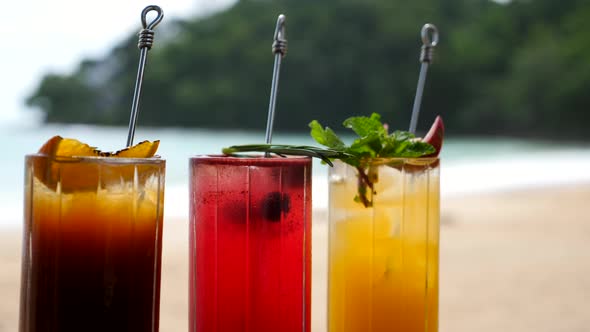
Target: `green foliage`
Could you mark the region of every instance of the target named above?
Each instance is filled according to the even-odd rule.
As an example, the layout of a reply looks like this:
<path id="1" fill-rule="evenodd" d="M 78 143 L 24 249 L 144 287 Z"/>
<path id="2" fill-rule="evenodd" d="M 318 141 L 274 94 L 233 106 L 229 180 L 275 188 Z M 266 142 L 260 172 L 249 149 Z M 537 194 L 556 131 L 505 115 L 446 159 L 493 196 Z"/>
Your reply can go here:
<path id="1" fill-rule="evenodd" d="M 436 23 L 441 34 L 435 62 L 430 68 L 418 128 L 425 130 L 437 114 L 443 115 L 449 134 L 503 135 L 589 139 L 584 125 L 590 121 L 590 112 L 585 111 L 590 99 L 585 90 L 590 79 L 589 44 L 587 40 L 587 23 L 590 18 L 590 1 L 514 0 L 504 5 L 488 0 L 321 0 L 241 0 L 228 10 L 208 17 L 181 21 L 165 21 L 157 28 L 155 46 L 150 52 L 145 77 L 139 119 L 139 125 L 255 129 L 263 129 L 266 122 L 273 57 L 270 51 L 275 20 L 279 13 L 286 14 L 289 51 L 283 62 L 275 122 L 275 130 L 303 131 L 311 118 L 333 127 L 343 118 L 380 112 L 385 122 L 394 118 L 398 127 L 408 125 L 419 70 L 420 28 L 426 22 Z M 137 37 L 131 36 L 104 58 L 84 61 L 72 75 L 46 75 L 27 103 L 41 109 L 49 122 L 101 123 L 125 125 L 128 120 L 139 53 L 136 47 Z"/>

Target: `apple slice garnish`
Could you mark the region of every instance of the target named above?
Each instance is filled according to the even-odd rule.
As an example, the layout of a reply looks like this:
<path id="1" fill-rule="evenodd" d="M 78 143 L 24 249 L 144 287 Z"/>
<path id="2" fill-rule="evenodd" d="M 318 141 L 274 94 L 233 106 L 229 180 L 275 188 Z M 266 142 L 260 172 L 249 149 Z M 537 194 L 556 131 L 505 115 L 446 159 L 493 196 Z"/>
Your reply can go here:
<path id="1" fill-rule="evenodd" d="M 430 154 L 423 157 L 437 157 L 439 154 L 442 148 L 444 136 L 444 126 L 442 118 L 438 115 L 430 129 L 422 140 L 424 142 L 431 144 L 435 149 L 435 153 Z"/>

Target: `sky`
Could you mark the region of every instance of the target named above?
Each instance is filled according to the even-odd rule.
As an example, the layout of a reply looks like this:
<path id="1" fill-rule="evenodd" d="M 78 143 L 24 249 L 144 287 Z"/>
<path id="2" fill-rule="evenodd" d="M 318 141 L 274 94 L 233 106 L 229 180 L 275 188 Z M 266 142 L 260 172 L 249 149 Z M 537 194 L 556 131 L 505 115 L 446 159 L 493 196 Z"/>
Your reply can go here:
<path id="1" fill-rule="evenodd" d="M 209 13 L 225 8 L 233 4 L 237 0 L 161 0 L 157 1 L 125 0 L 102 0 L 98 2 L 91 2 L 75 0 L 7 0 L 0 12 L 0 30 L 2 34 L 0 45 L 0 126 L 25 126 L 38 124 L 39 114 L 26 108 L 25 100 L 36 88 L 46 73 L 68 73 L 74 71 L 82 59 L 106 56 L 115 45 L 141 29 L 140 15 L 144 7 L 155 4 L 164 10 L 164 18 L 160 26 L 175 18 L 186 18 Z M 157 48 L 157 28 L 154 42 Z"/>

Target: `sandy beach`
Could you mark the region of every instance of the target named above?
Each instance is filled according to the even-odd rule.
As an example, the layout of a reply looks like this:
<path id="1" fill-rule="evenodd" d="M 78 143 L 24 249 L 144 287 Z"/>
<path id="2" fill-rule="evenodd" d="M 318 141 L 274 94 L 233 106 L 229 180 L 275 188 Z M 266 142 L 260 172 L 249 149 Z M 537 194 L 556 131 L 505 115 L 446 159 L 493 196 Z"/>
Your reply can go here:
<path id="1" fill-rule="evenodd" d="M 587 331 L 590 327 L 590 306 L 587 301 L 590 290 L 590 183 L 568 186 L 559 186 L 466 196 L 444 197 L 441 204 L 440 332 L 499 332 Z M 187 331 L 188 283 L 187 220 L 165 219 L 160 331 Z M 0 227 L 0 332 L 16 332 L 18 323 L 21 241 L 21 229 Z M 313 240 L 313 297 L 312 332 L 325 332 L 326 298 L 326 252 L 327 228 L 325 211 L 314 211 Z"/>

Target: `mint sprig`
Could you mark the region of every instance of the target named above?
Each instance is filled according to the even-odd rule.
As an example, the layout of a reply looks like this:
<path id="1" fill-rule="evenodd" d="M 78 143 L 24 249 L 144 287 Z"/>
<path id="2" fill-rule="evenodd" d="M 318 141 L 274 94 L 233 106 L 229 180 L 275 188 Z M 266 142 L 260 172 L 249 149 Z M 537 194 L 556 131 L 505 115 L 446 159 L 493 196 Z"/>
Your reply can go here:
<path id="1" fill-rule="evenodd" d="M 370 207 L 373 203 L 368 193 L 374 193 L 374 185 L 378 180 L 377 170 L 371 166 L 369 160 L 377 158 L 415 158 L 425 156 L 435 152 L 435 148 L 431 145 L 416 139 L 412 133 L 404 131 L 395 131 L 389 135 L 387 128 L 382 122 L 379 114 L 374 113 L 369 117 L 364 116 L 356 117 L 350 117 L 343 122 L 343 126 L 352 130 L 358 137 L 348 147 L 343 141 L 330 127 L 323 127 L 316 119 L 310 123 L 311 135 L 318 143 L 341 153 L 346 157 L 338 159 L 356 168 L 358 172 L 358 189 L 355 201 L 362 203 L 366 207 Z"/>

